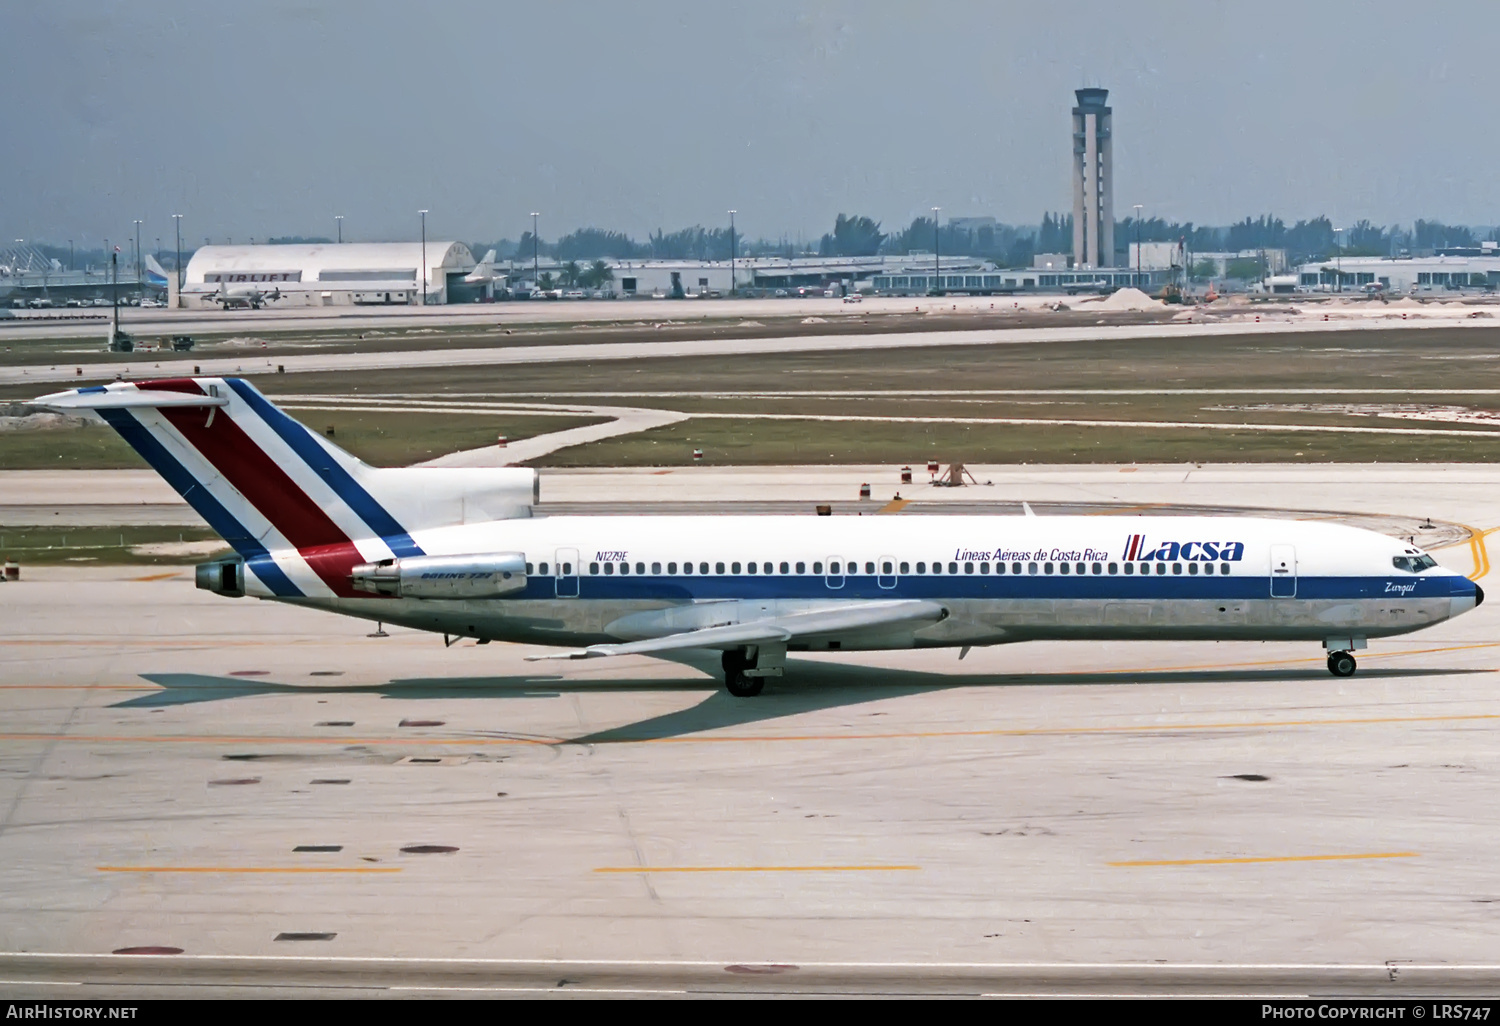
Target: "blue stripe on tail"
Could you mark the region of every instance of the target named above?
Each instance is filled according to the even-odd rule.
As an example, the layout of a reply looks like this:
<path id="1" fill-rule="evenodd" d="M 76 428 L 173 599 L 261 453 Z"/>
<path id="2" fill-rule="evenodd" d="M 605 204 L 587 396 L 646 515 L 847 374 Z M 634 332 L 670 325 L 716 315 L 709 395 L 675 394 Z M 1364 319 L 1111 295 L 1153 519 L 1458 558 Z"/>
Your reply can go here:
<path id="1" fill-rule="evenodd" d="M 396 556 L 415 556 L 425 554 L 407 532 L 384 507 L 329 455 L 305 427 L 277 408 L 247 382 L 242 379 L 230 378 L 225 381 L 334 491 L 387 545 Z"/>
<path id="2" fill-rule="evenodd" d="M 290 580 L 270 556 L 268 550 L 220 503 L 191 474 L 127 409 L 98 409 L 97 413 L 181 495 L 204 519 L 210 527 L 228 542 L 246 561 L 247 565 L 266 585 L 275 596 L 301 597 L 304 593 Z"/>

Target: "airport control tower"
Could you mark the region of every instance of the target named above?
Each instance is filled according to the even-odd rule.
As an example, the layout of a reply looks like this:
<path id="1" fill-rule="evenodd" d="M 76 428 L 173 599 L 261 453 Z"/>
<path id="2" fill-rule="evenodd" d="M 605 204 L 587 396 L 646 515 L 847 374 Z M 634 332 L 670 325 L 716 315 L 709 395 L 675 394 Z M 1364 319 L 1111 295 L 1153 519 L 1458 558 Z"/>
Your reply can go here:
<path id="1" fill-rule="evenodd" d="M 1073 135 L 1072 187 L 1073 193 L 1073 253 L 1075 266 L 1098 267 L 1110 266 L 1114 261 L 1114 231 L 1112 189 L 1112 151 L 1111 108 L 1106 105 L 1108 90 L 1101 88 L 1076 89 L 1077 106 L 1072 109 Z"/>

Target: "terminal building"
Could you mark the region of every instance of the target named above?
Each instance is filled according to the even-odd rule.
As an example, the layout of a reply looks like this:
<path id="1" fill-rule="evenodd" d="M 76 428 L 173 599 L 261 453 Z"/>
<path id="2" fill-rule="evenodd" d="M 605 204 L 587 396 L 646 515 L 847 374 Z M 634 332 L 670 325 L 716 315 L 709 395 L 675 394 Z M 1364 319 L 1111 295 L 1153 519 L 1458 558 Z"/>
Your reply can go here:
<path id="1" fill-rule="evenodd" d="M 467 282 L 477 264 L 467 245 L 449 241 L 418 242 L 272 245 L 209 245 L 198 248 L 186 266 L 180 304 L 189 308 L 219 307 L 223 297 L 254 292 L 279 295 L 278 306 L 415 305 L 471 301 L 484 293 L 489 284 Z"/>

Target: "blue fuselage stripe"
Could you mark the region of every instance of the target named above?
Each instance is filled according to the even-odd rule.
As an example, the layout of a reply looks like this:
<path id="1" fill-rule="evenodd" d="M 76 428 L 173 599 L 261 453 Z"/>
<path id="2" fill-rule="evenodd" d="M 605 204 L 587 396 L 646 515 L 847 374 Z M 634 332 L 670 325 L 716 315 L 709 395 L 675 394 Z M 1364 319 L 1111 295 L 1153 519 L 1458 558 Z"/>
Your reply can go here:
<path id="1" fill-rule="evenodd" d="M 98 413 L 139 454 L 201 515 L 211 528 L 228 542 L 245 560 L 247 565 L 266 585 L 274 595 L 292 597 L 303 595 L 270 556 L 268 550 L 220 503 L 192 475 L 127 409 L 99 409 Z"/>
<path id="2" fill-rule="evenodd" d="M 1254 575 L 1206 576 L 1117 576 L 975 575 L 886 577 L 848 575 L 838 579 L 806 575 L 578 576 L 578 598 L 603 600 L 798 599 L 1066 600 L 1073 601 L 1139 600 L 1256 600 L 1272 598 L 1269 577 Z M 1337 576 L 1296 578 L 1295 600 L 1424 599 L 1474 595 L 1474 585 L 1458 575 L 1438 575 L 1421 577 Z M 532 576 L 520 598 L 546 598 L 557 594 L 556 578 Z M 893 587 L 880 587 L 882 579 Z"/>
<path id="3" fill-rule="evenodd" d="M 227 383 L 293 450 L 366 524 L 382 538 L 396 556 L 417 556 L 425 554 L 403 526 L 341 466 L 329 454 L 305 427 L 274 406 L 247 382 L 231 377 Z"/>

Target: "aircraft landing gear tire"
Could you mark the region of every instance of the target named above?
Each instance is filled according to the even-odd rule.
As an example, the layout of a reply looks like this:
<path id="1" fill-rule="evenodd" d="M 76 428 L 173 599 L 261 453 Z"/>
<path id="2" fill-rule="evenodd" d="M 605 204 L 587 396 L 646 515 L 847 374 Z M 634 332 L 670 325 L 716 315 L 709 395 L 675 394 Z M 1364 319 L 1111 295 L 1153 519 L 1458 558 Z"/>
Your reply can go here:
<path id="1" fill-rule="evenodd" d="M 741 650 L 730 650 L 723 653 L 722 663 L 725 674 L 726 688 L 730 695 L 739 698 L 747 698 L 754 697 L 761 693 L 764 685 L 764 677 L 747 677 L 744 671 L 749 668 L 749 664 Z"/>
<path id="2" fill-rule="evenodd" d="M 1334 652 L 1329 654 L 1327 662 L 1329 672 L 1338 677 L 1352 677 L 1356 671 L 1357 663 L 1353 655 L 1348 652 Z"/>
<path id="3" fill-rule="evenodd" d="M 763 678 L 747 678 L 742 671 L 736 671 L 726 675 L 726 687 L 730 695 L 739 698 L 747 698 L 754 697 L 761 693 L 764 682 Z"/>

